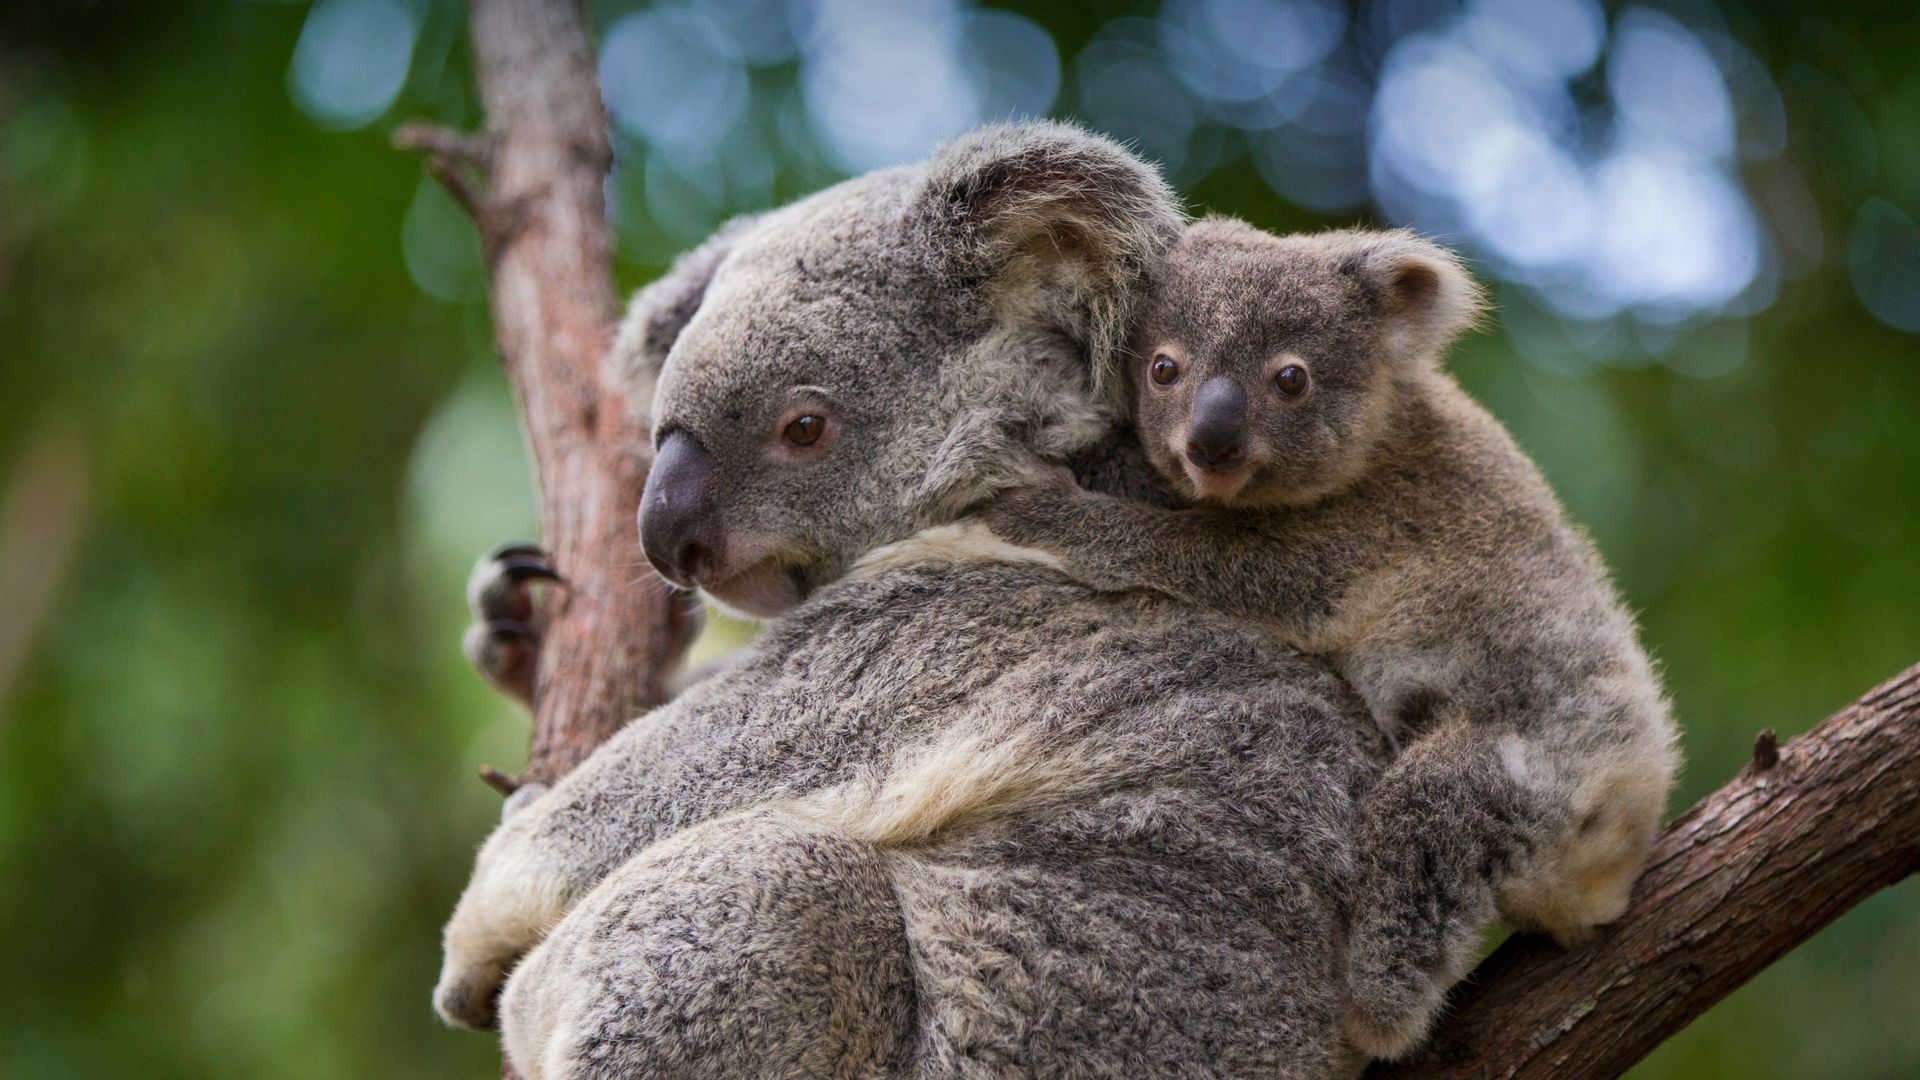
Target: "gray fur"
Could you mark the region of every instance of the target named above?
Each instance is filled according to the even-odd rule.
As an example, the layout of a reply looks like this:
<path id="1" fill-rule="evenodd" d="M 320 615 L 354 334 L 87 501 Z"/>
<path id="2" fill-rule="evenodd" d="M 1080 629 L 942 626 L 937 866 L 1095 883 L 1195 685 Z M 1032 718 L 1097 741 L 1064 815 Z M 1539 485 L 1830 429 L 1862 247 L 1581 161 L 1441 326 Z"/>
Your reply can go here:
<path id="1" fill-rule="evenodd" d="M 1153 262 L 1179 235 L 1180 213 L 1158 176 L 1113 144 L 1057 124 L 988 129 L 941 151 L 930 163 L 855 179 L 726 234 L 635 303 L 633 371 L 664 355 L 654 407 L 658 432 L 688 431 L 717 462 L 724 550 L 700 583 L 724 602 L 785 611 L 737 664 L 628 726 L 581 767 L 514 813 L 488 841 L 450 924 L 436 1005 L 451 1022 L 485 1024 L 508 970 L 499 1016 L 512 1062 L 527 1077 L 1203 1076 L 1331 1077 L 1356 1064 L 1336 1033 L 1352 818 L 1388 754 L 1359 702 L 1329 670 L 1250 627 L 1149 592 L 1099 593 L 1032 555 L 979 543 L 985 533 L 939 522 L 1024 477 L 1033 454 L 1072 460 L 1083 483 L 1163 501 L 1119 431 L 1116 398 L 1089 373 L 1116 369 L 1123 328 Z M 798 394 L 832 424 L 819 452 L 792 456 L 775 439 Z"/>
<path id="2" fill-rule="evenodd" d="M 773 626 L 744 663 L 635 724 L 490 839 L 476 885 L 498 859 L 514 875 L 564 883 L 563 920 L 512 976 L 503 999 L 504 1032 L 516 1066 L 529 1076 L 1207 1075 L 1326 1077 L 1339 1072 L 1337 943 L 1354 810 L 1380 755 L 1345 688 L 1321 668 L 1276 649 L 1264 636 L 1149 595 L 1100 596 L 1035 566 L 923 564 L 834 585 Z M 966 758 L 942 751 L 961 732 L 987 747 L 1020 742 L 1038 752 L 1055 788 L 965 808 L 932 834 L 864 828 L 840 807 L 846 791 L 879 788 L 920 754 L 938 755 L 951 777 L 969 770 Z M 457 919 L 477 914 L 471 891 Z"/>
<path id="3" fill-rule="evenodd" d="M 1328 658 L 1364 699 L 1384 733 L 1409 745 L 1367 800 L 1356 836 L 1360 862 L 1349 963 L 1348 1037 L 1375 1056 L 1395 1056 L 1415 1046 L 1497 910 L 1511 921 L 1573 943 L 1622 912 L 1677 769 L 1672 721 L 1650 664 L 1590 542 L 1567 521 L 1542 477 L 1501 428 L 1438 368 L 1439 352 L 1478 315 L 1479 292 L 1453 255 L 1410 234 L 1351 231 L 1280 238 L 1228 219 L 1194 224 L 1161 269 L 1143 320 L 1139 351 L 1125 373 L 1144 450 L 1170 483 L 1208 506 L 1168 511 L 1055 483 L 1004 495 L 985 514 L 1000 537 L 1053 552 L 1076 577 L 1107 589 L 1151 588 L 1267 629 L 1304 651 Z M 1250 436 L 1243 466 L 1224 480 L 1185 460 L 1194 389 L 1219 376 L 1245 389 Z M 1312 375 L 1309 392 L 1290 399 L 1274 388 L 1276 370 L 1303 363 Z M 1179 379 L 1162 386 L 1149 373 L 1158 356 L 1178 362 Z"/>

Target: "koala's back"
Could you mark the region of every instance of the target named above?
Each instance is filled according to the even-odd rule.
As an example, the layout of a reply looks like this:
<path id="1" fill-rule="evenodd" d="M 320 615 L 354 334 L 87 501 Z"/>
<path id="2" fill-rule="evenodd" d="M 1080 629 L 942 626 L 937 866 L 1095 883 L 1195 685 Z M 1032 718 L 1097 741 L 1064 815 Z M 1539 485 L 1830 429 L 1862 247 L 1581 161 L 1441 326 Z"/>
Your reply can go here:
<path id="1" fill-rule="evenodd" d="M 547 827 L 575 836 L 595 830 L 635 851 L 677 830 L 764 804 L 876 851 L 896 893 L 912 965 L 913 1023 L 899 1054 L 917 1075 L 1333 1075 L 1342 1057 L 1334 1025 L 1353 809 L 1385 759 L 1359 703 L 1334 675 L 1258 633 L 1145 594 L 1102 597 L 1037 566 L 924 564 L 840 584 L 772 627 L 747 659 L 642 730 L 627 731 L 626 778 L 601 777 L 590 786 L 610 800 L 558 808 Z M 617 941 L 593 948 L 596 965 L 623 964 Z M 637 820 L 663 823 L 625 841 L 614 834 Z"/>
<path id="2" fill-rule="evenodd" d="M 1337 676 L 1250 628 L 1147 594 L 1101 595 L 1040 566 L 925 563 L 839 584 L 769 627 L 741 660 L 720 675 L 691 687 L 675 705 L 635 721 L 621 739 L 649 744 L 648 754 L 622 753 L 623 762 L 659 753 L 663 776 L 630 775 L 627 783 L 676 808 L 670 820 L 697 820 L 741 801 L 812 790 L 853 780 L 930 737 L 964 731 L 1037 733 L 1042 746 L 1108 745 L 1167 733 L 1175 715 L 1308 709 L 1311 721 L 1264 726 L 1293 753 L 1352 759 L 1354 733 L 1336 717 L 1359 706 Z M 594 796 L 612 804 L 637 792 L 611 793 L 597 780 Z M 1144 742 L 1134 750 L 1150 756 L 1173 752 Z M 576 812 L 589 817 L 600 809 L 582 802 Z"/>
<path id="3" fill-rule="evenodd" d="M 1568 519 L 1543 477 L 1501 424 L 1442 374 L 1430 373 L 1399 417 L 1386 458 L 1355 488 L 1302 518 L 1301 525 L 1341 550 L 1363 552 L 1344 579 L 1326 645 L 1363 666 L 1348 671 L 1387 719 L 1418 728 L 1418 708 L 1436 693 L 1476 716 L 1505 718 L 1525 731 L 1564 724 L 1570 715 L 1583 718 L 1559 735 L 1600 745 L 1638 740 L 1669 723 L 1651 667 L 1637 641 L 1634 628 L 1590 539 Z M 1406 717 L 1380 703 L 1406 698 Z"/>

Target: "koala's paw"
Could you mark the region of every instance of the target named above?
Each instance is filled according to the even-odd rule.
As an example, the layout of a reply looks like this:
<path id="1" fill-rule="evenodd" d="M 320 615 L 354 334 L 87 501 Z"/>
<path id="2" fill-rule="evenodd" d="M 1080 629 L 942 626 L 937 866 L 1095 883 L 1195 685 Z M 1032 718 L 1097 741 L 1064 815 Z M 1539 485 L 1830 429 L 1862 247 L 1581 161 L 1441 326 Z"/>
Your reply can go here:
<path id="1" fill-rule="evenodd" d="M 1027 463 L 1022 485 L 999 491 L 977 508 L 976 514 L 997 536 L 1015 543 L 1034 543 L 1042 541 L 1050 534 L 1059 515 L 1085 493 L 1066 466 L 1034 458 Z"/>
<path id="2" fill-rule="evenodd" d="M 531 703 L 541 637 L 540 611 L 532 588 L 536 582 L 563 583 L 540 547 L 527 542 L 509 542 L 480 558 L 468 580 L 467 599 L 474 620 L 465 633 L 463 644 L 467 659 L 492 685 L 524 704 Z"/>
<path id="3" fill-rule="evenodd" d="M 1589 944 L 1601 935 L 1609 925 L 1620 918 L 1626 907 L 1625 900 L 1605 896 L 1593 897 L 1581 896 L 1554 909 L 1544 912 L 1530 912 L 1523 916 L 1510 918 L 1509 922 L 1520 932 L 1548 934 L 1561 948 L 1575 948 Z"/>
<path id="4" fill-rule="evenodd" d="M 509 819 L 481 849 L 473 876 L 449 920 L 443 936 L 443 964 L 433 995 L 434 1009 L 451 1025 L 491 1029 L 496 1023 L 499 993 L 510 971 L 566 912 L 570 895 L 562 871 L 527 820 L 538 813 L 538 790 L 524 802 L 508 807 Z"/>
<path id="5" fill-rule="evenodd" d="M 1080 486 L 1071 469 L 1065 464 L 1033 456 L 1026 464 L 1026 477 L 1025 482 L 1028 486 L 1045 490 L 1050 489 L 1057 492 L 1075 490 Z"/>
<path id="6" fill-rule="evenodd" d="M 433 996 L 433 1007 L 443 1021 L 452 1026 L 489 1031 L 497 1026 L 499 995 L 508 971 L 506 964 L 485 964 L 456 968 L 450 963 L 435 988 Z"/>
<path id="7" fill-rule="evenodd" d="M 1563 948 L 1575 948 L 1589 943 L 1597 937 L 1600 929 L 1599 925 L 1587 924 L 1571 924 L 1558 927 L 1550 927 L 1547 931 L 1557 944 Z"/>
<path id="8" fill-rule="evenodd" d="M 1369 973 L 1355 972 L 1349 974 L 1349 996 L 1340 1018 L 1341 1032 L 1349 1043 L 1370 1058 L 1392 1060 L 1403 1056 L 1422 1044 L 1444 1001 L 1445 989 L 1426 973 L 1410 968 Z"/>

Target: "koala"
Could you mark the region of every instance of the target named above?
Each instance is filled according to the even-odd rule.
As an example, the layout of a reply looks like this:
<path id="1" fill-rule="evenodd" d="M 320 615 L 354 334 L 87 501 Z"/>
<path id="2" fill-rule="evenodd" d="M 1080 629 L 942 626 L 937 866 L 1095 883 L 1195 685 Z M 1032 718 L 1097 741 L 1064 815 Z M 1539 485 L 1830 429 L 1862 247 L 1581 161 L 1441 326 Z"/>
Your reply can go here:
<path id="1" fill-rule="evenodd" d="M 510 1062 L 525 1077 L 1263 1076 L 1314 1080 L 1352 1074 L 1359 1061 L 1337 1030 L 1355 815 L 1389 757 L 1361 702 L 1330 668 L 1251 626 L 1154 592 L 1103 593 L 1063 572 L 1057 557 L 1003 542 L 958 515 L 1024 478 L 1035 454 L 1072 463 L 1080 481 L 1115 494 L 1170 503 L 1126 435 L 1115 393 L 1092 375 L 1116 363 L 1151 272 L 1185 224 L 1159 175 L 1116 145 L 1062 124 L 989 128 L 945 146 L 927 163 L 868 174 L 726 230 L 637 297 L 618 342 L 620 368 L 652 410 L 657 447 L 638 521 L 646 557 L 668 579 L 770 621 L 740 660 L 627 726 L 570 775 L 516 807 L 485 844 L 448 927 L 435 1006 L 450 1023 L 499 1027 Z"/>
<path id="2" fill-rule="evenodd" d="M 1513 923 L 1574 944 L 1623 912 L 1677 770 L 1673 724 L 1657 678 L 1590 542 L 1568 522 L 1542 477 L 1499 425 L 1438 367 L 1442 350 L 1475 320 L 1482 303 L 1477 287 L 1452 254 L 1407 232 L 1343 231 L 1279 238 L 1232 219 L 1207 219 L 1191 226 L 1162 266 L 1145 307 L 1136 358 L 1122 364 L 1142 448 L 1156 469 L 1196 507 L 1172 511 L 1052 482 L 1000 497 L 984 514 L 997 536 L 1056 555 L 1071 575 L 1104 589 L 1153 589 L 1263 628 L 1303 651 L 1327 658 L 1363 698 L 1377 725 L 1405 750 L 1366 799 L 1355 839 L 1360 862 L 1348 961 L 1347 1036 L 1374 1057 L 1397 1057 L 1418 1043 L 1496 910 Z"/>

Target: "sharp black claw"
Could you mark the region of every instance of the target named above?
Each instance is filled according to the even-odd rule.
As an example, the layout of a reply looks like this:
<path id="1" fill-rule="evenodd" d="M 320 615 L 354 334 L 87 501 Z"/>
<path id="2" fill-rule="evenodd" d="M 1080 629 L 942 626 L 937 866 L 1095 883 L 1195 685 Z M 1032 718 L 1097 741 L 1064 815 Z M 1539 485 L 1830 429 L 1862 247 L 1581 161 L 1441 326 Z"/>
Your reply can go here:
<path id="1" fill-rule="evenodd" d="M 533 691 L 539 640 L 537 632 L 527 624 L 510 618 L 495 618 L 470 626 L 463 640 L 463 649 L 470 663 L 494 685 L 523 703 L 530 702 Z"/>
<path id="2" fill-rule="evenodd" d="M 530 556 L 545 558 L 544 549 L 531 541 L 515 540 L 504 542 L 488 553 L 486 558 L 491 561 L 499 561 L 515 556 Z"/>
<path id="3" fill-rule="evenodd" d="M 515 555 L 496 559 L 499 572 L 510 580 L 516 583 L 530 579 L 544 579 L 559 582 L 564 580 L 546 561 L 544 555 Z"/>
<path id="4" fill-rule="evenodd" d="M 486 624 L 488 638 L 495 641 L 536 641 L 537 636 L 533 629 L 524 623 L 511 619 L 500 618 L 489 620 Z"/>

